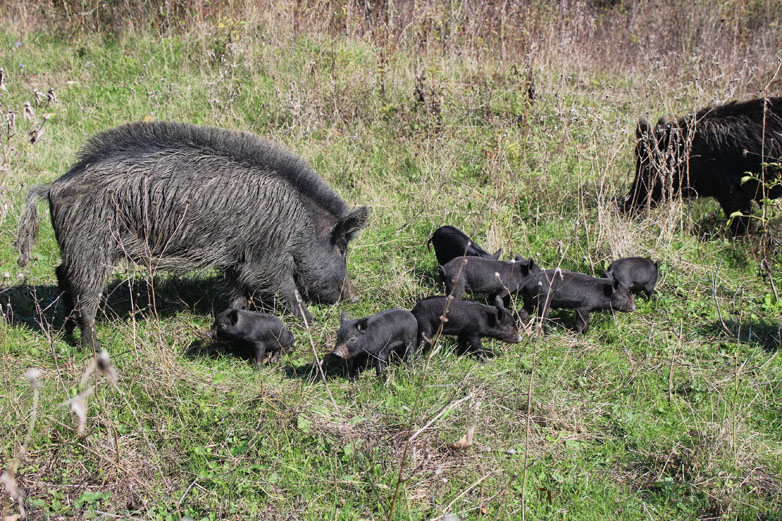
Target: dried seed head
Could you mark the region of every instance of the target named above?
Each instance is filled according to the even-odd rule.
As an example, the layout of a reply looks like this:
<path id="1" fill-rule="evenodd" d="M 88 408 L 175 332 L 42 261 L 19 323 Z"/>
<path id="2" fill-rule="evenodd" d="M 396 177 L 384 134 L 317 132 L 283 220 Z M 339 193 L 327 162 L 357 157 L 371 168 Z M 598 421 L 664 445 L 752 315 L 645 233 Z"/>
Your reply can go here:
<path id="1" fill-rule="evenodd" d="M 30 121 L 34 119 L 35 118 L 35 114 L 30 103 L 25 101 L 24 106 L 24 116 L 26 120 Z"/>
<path id="2" fill-rule="evenodd" d="M 50 88 L 48 89 L 47 98 L 47 104 L 51 103 L 52 104 L 58 103 L 59 102 L 53 89 L 54 88 Z"/>
<path id="3" fill-rule="evenodd" d="M 98 372 L 104 376 L 112 385 L 116 385 L 118 380 L 118 374 L 106 350 L 101 350 L 96 356 L 96 363 Z"/>
<path id="4" fill-rule="evenodd" d="M 33 93 L 35 98 L 35 102 L 36 106 L 40 105 L 43 96 L 41 92 L 36 88 L 34 86 L 33 91 Z"/>
<path id="5" fill-rule="evenodd" d="M 40 140 L 43 134 L 44 133 L 42 128 L 37 128 L 39 129 L 34 129 L 29 132 L 29 140 L 31 144 L 33 144 Z"/>
<path id="6" fill-rule="evenodd" d="M 77 418 L 77 435 L 82 436 L 86 430 L 87 406 L 87 397 L 94 391 L 94 386 L 91 386 L 80 393 L 75 397 L 64 402 L 61 406 L 67 405 Z"/>
<path id="7" fill-rule="evenodd" d="M 29 368 L 25 373 L 25 378 L 29 381 L 31 386 L 35 389 L 40 389 L 41 385 L 42 385 L 40 381 L 41 375 L 41 371 L 36 368 Z"/>
<path id="8" fill-rule="evenodd" d="M 13 499 L 18 500 L 22 497 L 15 478 L 19 461 L 15 458 L 11 463 L 8 469 L 4 471 L 0 477 L 0 482 L 4 487 L 7 494 Z"/>

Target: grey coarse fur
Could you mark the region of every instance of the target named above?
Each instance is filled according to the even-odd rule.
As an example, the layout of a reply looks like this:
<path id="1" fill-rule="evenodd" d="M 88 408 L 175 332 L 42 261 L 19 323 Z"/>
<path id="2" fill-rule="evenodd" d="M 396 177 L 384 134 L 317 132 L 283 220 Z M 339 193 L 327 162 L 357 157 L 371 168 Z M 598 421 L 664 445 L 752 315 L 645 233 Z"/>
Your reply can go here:
<path id="1" fill-rule="evenodd" d="M 295 314 L 310 317 L 305 307 L 298 311 L 299 292 L 306 300 L 335 303 L 347 282 L 345 256 L 349 239 L 368 222 L 368 208 L 360 207 L 351 212 L 348 206 L 303 159 L 275 144 L 248 133 L 181 123 L 141 121 L 105 131 L 88 140 L 71 169 L 52 184 L 30 188 L 19 231 L 20 266 L 27 263 L 38 232 L 37 199 L 48 198 L 56 238 L 62 254 L 62 263 L 56 270 L 61 291 L 65 294 L 66 313 L 73 311 L 82 328 L 82 343 L 94 342 L 92 326 L 104 283 L 117 262 L 125 258 L 152 269 L 180 273 L 213 266 L 224 271 L 232 304 L 246 306 L 246 295 L 253 290 L 280 294 Z"/>

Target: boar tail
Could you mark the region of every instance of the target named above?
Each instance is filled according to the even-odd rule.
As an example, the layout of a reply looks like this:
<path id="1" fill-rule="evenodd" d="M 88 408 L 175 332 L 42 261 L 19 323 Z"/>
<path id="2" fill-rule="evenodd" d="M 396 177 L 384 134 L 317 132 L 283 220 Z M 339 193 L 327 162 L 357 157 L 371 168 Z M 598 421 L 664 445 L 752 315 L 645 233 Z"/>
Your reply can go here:
<path id="1" fill-rule="evenodd" d="M 446 279 L 447 279 L 447 275 L 442 265 L 438 265 L 436 268 L 439 277 L 442 282 L 447 284 Z"/>
<path id="2" fill-rule="evenodd" d="M 18 261 L 19 266 L 25 267 L 31 258 L 31 252 L 36 241 L 39 228 L 39 221 L 37 204 L 39 199 L 44 198 L 48 199 L 51 184 L 34 186 L 29 189 L 27 195 L 24 209 L 21 217 L 16 245 L 20 253 Z"/>

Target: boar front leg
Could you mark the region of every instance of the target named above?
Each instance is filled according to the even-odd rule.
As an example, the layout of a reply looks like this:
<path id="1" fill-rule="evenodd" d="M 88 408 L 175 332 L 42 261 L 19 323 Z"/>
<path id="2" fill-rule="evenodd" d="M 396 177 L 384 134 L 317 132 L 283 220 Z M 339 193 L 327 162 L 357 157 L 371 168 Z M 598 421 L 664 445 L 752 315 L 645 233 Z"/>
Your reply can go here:
<path id="1" fill-rule="evenodd" d="M 255 352 L 255 358 L 256 364 L 258 368 L 262 368 L 266 354 L 266 344 L 262 342 L 255 342 L 253 345 Z"/>
<path id="2" fill-rule="evenodd" d="M 229 303 L 229 308 L 234 309 L 247 309 L 248 305 L 248 300 L 243 286 L 240 282 L 238 273 L 233 267 L 225 270 L 224 274 L 228 293 Z"/>
<path id="3" fill-rule="evenodd" d="M 379 378 L 386 369 L 388 365 L 389 349 L 382 349 L 375 358 L 375 363 L 376 374 Z"/>
<path id="4" fill-rule="evenodd" d="M 305 321 L 307 325 L 312 325 L 312 317 L 303 301 L 292 277 L 289 277 L 280 288 L 280 292 L 292 314 L 297 317 Z"/>

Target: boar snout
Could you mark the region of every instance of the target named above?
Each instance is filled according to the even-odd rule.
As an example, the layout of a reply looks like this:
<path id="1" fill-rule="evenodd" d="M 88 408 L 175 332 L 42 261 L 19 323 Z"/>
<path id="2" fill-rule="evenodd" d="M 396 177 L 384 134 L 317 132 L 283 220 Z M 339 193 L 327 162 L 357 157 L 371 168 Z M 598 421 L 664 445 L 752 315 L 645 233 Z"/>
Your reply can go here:
<path id="1" fill-rule="evenodd" d="M 333 351 L 332 354 L 337 357 L 344 360 L 347 359 L 349 354 L 347 346 L 343 344 L 336 346 Z"/>
<path id="2" fill-rule="evenodd" d="M 341 289 L 340 295 L 340 299 L 350 303 L 354 303 L 361 299 L 360 297 L 355 291 L 352 283 L 348 276 L 345 276 Z"/>

